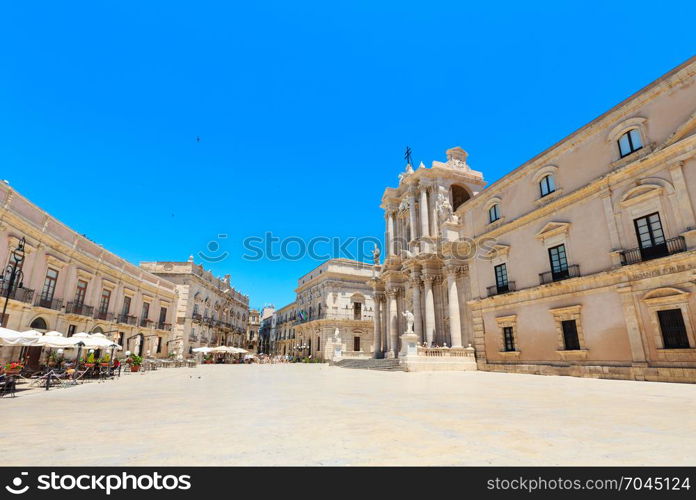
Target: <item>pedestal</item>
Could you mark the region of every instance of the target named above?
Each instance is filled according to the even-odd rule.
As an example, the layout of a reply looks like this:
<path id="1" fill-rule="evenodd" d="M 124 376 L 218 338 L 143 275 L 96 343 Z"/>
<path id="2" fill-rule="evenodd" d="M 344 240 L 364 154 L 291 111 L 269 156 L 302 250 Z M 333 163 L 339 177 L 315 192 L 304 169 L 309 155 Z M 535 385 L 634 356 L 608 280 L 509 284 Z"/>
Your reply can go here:
<path id="1" fill-rule="evenodd" d="M 337 362 L 341 360 L 342 358 L 342 343 L 341 341 L 335 342 L 337 341 L 331 341 L 331 358 L 333 362 Z"/>
<path id="2" fill-rule="evenodd" d="M 401 357 L 413 356 L 417 356 L 418 342 L 419 341 L 418 336 L 414 333 L 406 333 L 401 336 L 401 341 L 402 349 L 400 353 Z"/>

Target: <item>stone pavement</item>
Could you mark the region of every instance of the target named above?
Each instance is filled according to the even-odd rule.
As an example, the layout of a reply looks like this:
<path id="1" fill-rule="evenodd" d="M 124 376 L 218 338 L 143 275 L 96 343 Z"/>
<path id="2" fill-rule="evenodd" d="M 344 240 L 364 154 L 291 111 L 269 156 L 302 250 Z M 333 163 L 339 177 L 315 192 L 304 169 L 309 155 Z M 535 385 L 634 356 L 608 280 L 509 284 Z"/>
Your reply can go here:
<path id="1" fill-rule="evenodd" d="M 349 370 L 323 365 L 212 365 L 127 375 L 116 381 L 19 394 L 18 398 L 0 400 L 3 417 L 0 435 L 5 465 L 693 465 L 696 461 L 696 385 L 474 372 L 448 372 L 416 373 Z"/>

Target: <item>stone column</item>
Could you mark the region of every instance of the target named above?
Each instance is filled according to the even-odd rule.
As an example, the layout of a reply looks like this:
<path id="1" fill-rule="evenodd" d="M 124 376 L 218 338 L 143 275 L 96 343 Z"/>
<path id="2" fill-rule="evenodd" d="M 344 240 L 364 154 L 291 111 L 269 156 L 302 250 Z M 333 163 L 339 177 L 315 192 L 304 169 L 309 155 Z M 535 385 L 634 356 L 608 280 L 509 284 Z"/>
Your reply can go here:
<path id="1" fill-rule="evenodd" d="M 425 290 L 425 342 L 428 347 L 432 345 L 435 334 L 435 319 L 434 300 L 432 286 L 434 277 L 428 274 L 424 274 L 423 279 Z"/>
<path id="2" fill-rule="evenodd" d="M 427 187 L 420 187 L 420 206 L 421 226 L 421 230 L 420 237 L 428 237 L 430 233 L 429 226 L 428 206 Z"/>
<path id="3" fill-rule="evenodd" d="M 447 267 L 448 298 L 449 322 L 451 347 L 456 348 L 462 348 L 462 339 L 460 315 L 459 302 L 459 295 L 456 281 L 457 271 L 457 267 Z"/>
<path id="4" fill-rule="evenodd" d="M 375 294 L 374 301 L 375 305 L 374 324 L 373 358 L 380 358 L 382 345 L 381 344 L 381 300 L 382 302 L 381 294 Z"/>
<path id="5" fill-rule="evenodd" d="M 392 288 L 387 292 L 389 299 L 389 351 L 391 355 L 390 357 L 396 357 L 397 353 L 398 339 L 398 332 L 397 301 L 398 289 Z"/>
<path id="6" fill-rule="evenodd" d="M 414 321 L 414 332 L 418 337 L 418 342 L 423 342 L 424 340 L 422 324 L 422 316 L 420 294 L 420 280 L 419 273 L 414 271 L 411 278 L 412 294 Z"/>
<path id="7" fill-rule="evenodd" d="M 394 214 L 390 211 L 388 214 L 387 230 L 388 236 L 388 256 L 395 255 L 395 237 L 394 218 Z"/>
<path id="8" fill-rule="evenodd" d="M 645 350 L 641 333 L 640 321 L 634 300 L 632 287 L 627 284 L 617 286 L 616 290 L 621 298 L 626 326 L 627 334 L 631 351 L 633 364 L 640 364 L 646 362 L 646 357 Z"/>
<path id="9" fill-rule="evenodd" d="M 435 185 L 431 187 L 431 194 L 430 198 L 431 204 L 431 209 L 430 213 L 431 215 L 430 220 L 431 236 L 437 239 L 439 230 L 438 225 L 438 216 L 436 206 L 438 192 L 439 188 Z"/>
<path id="10" fill-rule="evenodd" d="M 675 191 L 674 195 L 676 199 L 677 210 L 674 210 L 675 215 L 681 215 L 682 219 L 683 229 L 696 229 L 696 219 L 684 176 L 683 169 L 684 161 L 673 164 L 669 169 Z"/>
<path id="11" fill-rule="evenodd" d="M 409 201 L 410 223 L 410 240 L 412 241 L 417 239 L 418 235 L 417 221 L 416 206 L 415 191 L 411 190 L 409 193 Z"/>

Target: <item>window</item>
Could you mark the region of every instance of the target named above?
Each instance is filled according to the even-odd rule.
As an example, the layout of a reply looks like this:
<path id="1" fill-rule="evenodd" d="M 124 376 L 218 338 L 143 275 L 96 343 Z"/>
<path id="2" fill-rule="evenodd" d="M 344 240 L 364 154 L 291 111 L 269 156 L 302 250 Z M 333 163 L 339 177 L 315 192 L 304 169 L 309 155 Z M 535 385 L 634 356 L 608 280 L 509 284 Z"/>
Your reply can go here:
<path id="1" fill-rule="evenodd" d="M 504 352 L 512 352 L 516 350 L 515 347 L 513 327 L 511 326 L 504 326 L 503 330 Z"/>
<path id="2" fill-rule="evenodd" d="M 497 291 L 499 293 L 504 293 L 508 291 L 509 287 L 507 271 L 505 263 L 494 266 Z"/>
<path id="3" fill-rule="evenodd" d="M 362 318 L 361 310 L 362 304 L 358 302 L 353 303 L 353 319 L 356 320 L 361 320 Z"/>
<path id="4" fill-rule="evenodd" d="M 141 315 L 141 319 L 147 320 L 149 317 L 149 312 L 150 304 L 147 302 L 143 302 L 142 310 Z M 197 312 L 196 310 L 196 306 L 194 306 L 194 311 Z"/>
<path id="5" fill-rule="evenodd" d="M 123 347 L 124 345 L 124 332 L 118 332 L 116 337 L 116 341 L 119 345 Z"/>
<path id="6" fill-rule="evenodd" d="M 82 306 L 85 300 L 88 283 L 83 280 L 78 280 L 75 298 L 75 304 L 78 306 Z"/>
<path id="7" fill-rule="evenodd" d="M 320 351 L 320 337 L 317 337 L 316 344 L 316 350 L 319 351 Z"/>
<path id="8" fill-rule="evenodd" d="M 548 249 L 552 275 L 552 279 L 555 280 L 566 278 L 569 276 L 566 252 L 564 244 L 562 244 Z"/>
<path id="9" fill-rule="evenodd" d="M 681 309 L 671 309 L 658 311 L 658 317 L 664 344 L 664 348 L 671 349 L 689 348 L 689 342 Z"/>
<path id="10" fill-rule="evenodd" d="M 547 196 L 555 191 L 555 184 L 554 179 L 552 175 L 545 175 L 541 180 L 539 184 L 540 186 L 540 191 L 541 197 Z"/>
<path id="11" fill-rule="evenodd" d="M 57 270 L 50 268 L 47 271 L 47 272 L 42 290 L 41 297 L 41 302 L 51 302 L 53 298 L 55 291 L 58 275 L 59 274 Z"/>
<path id="12" fill-rule="evenodd" d="M 108 310 L 111 295 L 111 291 L 108 289 L 103 289 L 102 294 L 100 300 L 99 309 L 99 313 L 102 314 L 106 314 Z"/>
<path id="13" fill-rule="evenodd" d="M 159 324 L 162 325 L 166 322 L 167 310 L 167 308 L 165 307 L 161 307 L 160 309 L 159 320 Z"/>
<path id="14" fill-rule="evenodd" d="M 647 260 L 667 255 L 667 247 L 659 214 L 656 212 L 634 220 L 634 224 L 639 245 L 642 259 Z"/>
<path id="15" fill-rule="evenodd" d="M 159 337 L 158 335 L 157 340 L 156 353 L 161 353 L 162 341 L 162 337 Z"/>
<path id="16" fill-rule="evenodd" d="M 452 193 L 452 209 L 455 211 L 466 201 L 471 197 L 468 192 L 463 186 L 453 185 L 451 189 Z"/>
<path id="17" fill-rule="evenodd" d="M 642 148 L 643 147 L 641 138 L 640 133 L 638 129 L 633 129 L 628 132 L 624 134 L 619 138 L 618 143 L 620 154 L 622 158 Z"/>
<path id="18" fill-rule="evenodd" d="M 491 223 L 496 221 L 500 218 L 499 209 L 499 204 L 495 204 L 489 208 L 489 222 Z"/>
<path id="19" fill-rule="evenodd" d="M 360 341 L 360 337 L 358 336 L 354 336 L 354 351 L 359 351 L 361 350 Z"/>
<path id="20" fill-rule="evenodd" d="M 76 325 L 72 324 L 70 324 L 68 328 L 67 337 L 72 337 L 75 333 L 76 329 Z"/>
<path id="21" fill-rule="evenodd" d="M 31 329 L 42 330 L 46 330 L 48 329 L 46 321 L 43 318 L 39 317 L 32 321 L 33 322 L 29 325 Z"/>
<path id="22" fill-rule="evenodd" d="M 576 322 L 575 320 L 565 320 L 561 322 L 563 335 L 564 345 L 565 350 L 580 350 L 580 345 Z"/>
<path id="23" fill-rule="evenodd" d="M 122 316 L 126 316 L 128 315 L 130 311 L 131 301 L 131 297 L 127 296 L 124 296 L 124 299 L 121 312 Z"/>

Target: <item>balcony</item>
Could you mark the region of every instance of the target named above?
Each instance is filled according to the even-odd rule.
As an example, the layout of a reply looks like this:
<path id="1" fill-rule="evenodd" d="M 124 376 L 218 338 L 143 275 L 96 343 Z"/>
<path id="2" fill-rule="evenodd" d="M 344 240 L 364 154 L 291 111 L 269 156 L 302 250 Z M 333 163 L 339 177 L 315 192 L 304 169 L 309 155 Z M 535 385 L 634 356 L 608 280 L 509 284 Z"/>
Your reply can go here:
<path id="1" fill-rule="evenodd" d="M 199 313 L 194 312 L 193 314 L 192 312 L 192 318 L 193 320 L 198 322 L 202 321 L 202 315 Z"/>
<path id="2" fill-rule="evenodd" d="M 195 335 L 189 335 L 189 342 L 198 342 L 198 337 Z"/>
<path id="3" fill-rule="evenodd" d="M 66 314 L 72 314 L 84 316 L 92 316 L 94 311 L 94 307 L 86 305 L 82 303 L 78 302 L 68 302 L 66 306 Z"/>
<path id="4" fill-rule="evenodd" d="M 26 303 L 31 303 L 34 295 L 34 290 L 26 288 L 13 287 L 13 290 L 7 295 L 8 289 L 6 283 L 0 286 L 0 293 L 2 297 L 8 297 L 11 299 Z"/>
<path id="5" fill-rule="evenodd" d="M 154 321 L 150 320 L 146 318 L 141 318 L 139 322 L 139 326 L 146 328 L 153 328 L 154 326 Z"/>
<path id="6" fill-rule="evenodd" d="M 124 314 L 119 314 L 117 318 L 117 322 L 120 323 L 130 325 L 136 325 L 137 323 L 137 319 L 135 316 Z"/>
<path id="7" fill-rule="evenodd" d="M 171 331 L 171 326 L 173 326 L 169 323 L 165 323 L 161 322 L 157 324 L 157 329 L 167 331 Z"/>
<path id="8" fill-rule="evenodd" d="M 507 284 L 503 285 L 495 285 L 487 287 L 487 293 L 489 297 L 515 291 L 516 289 L 515 282 L 510 280 Z"/>
<path id="9" fill-rule="evenodd" d="M 113 321 L 114 317 L 113 313 L 110 313 L 106 311 L 97 310 L 96 312 L 95 310 L 94 318 L 98 320 L 109 321 Z"/>
<path id="10" fill-rule="evenodd" d="M 540 283 L 541 285 L 554 282 L 560 281 L 571 278 L 579 277 L 580 275 L 579 265 L 571 265 L 566 268 L 558 271 L 550 271 L 543 273 L 539 273 Z"/>
<path id="11" fill-rule="evenodd" d="M 659 258 L 686 251 L 686 243 L 683 236 L 679 236 L 667 240 L 662 244 L 646 248 L 636 248 L 620 252 L 621 264 L 623 266 L 637 263 Z"/>
<path id="12" fill-rule="evenodd" d="M 49 298 L 40 296 L 35 299 L 34 306 L 42 307 L 50 309 L 59 310 L 63 307 L 63 300 L 61 299 Z"/>
<path id="13" fill-rule="evenodd" d="M 342 309 L 337 311 L 323 311 L 319 314 L 314 314 L 310 316 L 307 316 L 303 319 L 299 317 L 293 321 L 293 325 L 301 324 L 306 322 L 318 320 L 322 319 L 333 320 L 373 321 L 373 316 L 371 311 L 367 312 L 357 312 L 351 309 Z"/>

